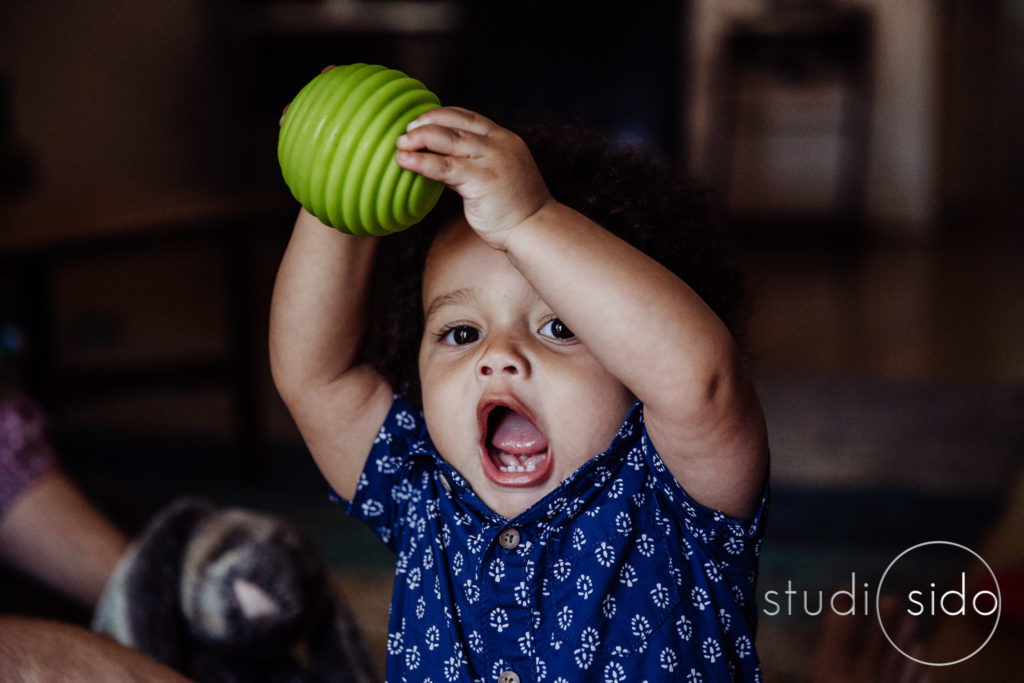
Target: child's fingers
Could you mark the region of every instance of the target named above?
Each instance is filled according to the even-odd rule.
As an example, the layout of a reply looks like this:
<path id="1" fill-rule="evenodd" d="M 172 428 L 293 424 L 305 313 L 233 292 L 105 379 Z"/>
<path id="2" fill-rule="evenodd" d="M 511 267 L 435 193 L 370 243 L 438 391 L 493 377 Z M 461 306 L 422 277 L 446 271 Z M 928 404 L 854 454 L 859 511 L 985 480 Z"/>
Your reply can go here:
<path id="1" fill-rule="evenodd" d="M 401 167 L 424 176 L 428 178 L 442 182 L 450 186 L 455 186 L 464 181 L 468 173 L 467 166 L 470 162 L 466 159 L 447 155 L 436 154 L 429 152 L 422 152 L 399 150 L 396 155 L 396 161 Z"/>
<path id="2" fill-rule="evenodd" d="M 478 134 L 459 128 L 427 123 L 415 128 L 397 139 L 396 146 L 399 150 L 407 151 L 428 150 L 437 154 L 449 155 L 468 158 L 474 158 L 482 156 L 486 153 L 488 147 L 487 138 Z"/>
<path id="3" fill-rule="evenodd" d="M 479 114 L 460 107 L 449 106 L 430 110 L 421 115 L 407 126 L 407 133 L 425 125 L 436 125 L 453 128 L 484 136 L 491 134 L 498 128 L 494 122 Z"/>

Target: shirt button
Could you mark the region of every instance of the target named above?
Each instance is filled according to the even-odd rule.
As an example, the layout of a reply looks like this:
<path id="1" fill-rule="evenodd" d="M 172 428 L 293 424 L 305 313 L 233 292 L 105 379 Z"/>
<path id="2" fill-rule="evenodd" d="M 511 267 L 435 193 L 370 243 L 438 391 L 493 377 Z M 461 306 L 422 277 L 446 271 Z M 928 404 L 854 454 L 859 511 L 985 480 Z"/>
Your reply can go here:
<path id="1" fill-rule="evenodd" d="M 521 679 L 514 671 L 509 670 L 501 673 L 498 678 L 499 683 L 520 683 Z"/>
<path id="2" fill-rule="evenodd" d="M 516 528 L 508 528 L 499 534 L 499 544 L 504 548 L 508 550 L 513 550 L 518 546 L 521 540 L 521 534 Z M 516 679 L 518 682 L 518 677 Z"/>

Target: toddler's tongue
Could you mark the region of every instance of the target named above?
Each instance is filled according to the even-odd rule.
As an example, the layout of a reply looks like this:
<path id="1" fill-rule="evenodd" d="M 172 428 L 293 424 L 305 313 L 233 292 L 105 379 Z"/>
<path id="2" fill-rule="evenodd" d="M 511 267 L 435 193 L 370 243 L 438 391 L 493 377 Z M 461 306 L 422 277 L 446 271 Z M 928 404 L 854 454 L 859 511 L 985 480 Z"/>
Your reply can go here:
<path id="1" fill-rule="evenodd" d="M 497 409 L 500 411 L 492 435 L 491 444 L 495 449 L 511 454 L 519 455 L 540 453 L 548 449 L 548 440 L 531 421 L 509 409 Z"/>

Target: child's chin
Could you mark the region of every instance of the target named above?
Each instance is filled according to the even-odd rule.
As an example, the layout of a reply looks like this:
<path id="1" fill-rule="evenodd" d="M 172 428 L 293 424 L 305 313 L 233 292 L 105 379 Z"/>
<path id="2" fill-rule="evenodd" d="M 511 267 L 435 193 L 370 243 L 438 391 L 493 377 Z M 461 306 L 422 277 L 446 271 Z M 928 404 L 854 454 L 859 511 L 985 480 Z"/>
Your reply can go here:
<path id="1" fill-rule="evenodd" d="M 506 488 L 502 490 L 491 490 L 489 496 L 490 500 L 485 500 L 489 508 L 494 512 L 509 520 L 513 519 L 527 510 L 544 497 L 547 491 L 540 487 L 532 488 L 520 488 Z"/>

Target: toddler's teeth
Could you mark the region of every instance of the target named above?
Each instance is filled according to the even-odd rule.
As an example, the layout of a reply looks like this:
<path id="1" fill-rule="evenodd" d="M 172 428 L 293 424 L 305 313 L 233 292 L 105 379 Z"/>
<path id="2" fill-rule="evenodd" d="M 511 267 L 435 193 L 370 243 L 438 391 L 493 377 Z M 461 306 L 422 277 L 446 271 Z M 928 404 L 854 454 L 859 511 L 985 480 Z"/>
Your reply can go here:
<path id="1" fill-rule="evenodd" d="M 537 470 L 539 463 L 543 462 L 544 458 L 529 454 L 515 454 L 506 452 L 496 448 L 493 453 L 498 471 L 505 473 L 532 473 Z"/>
<path id="2" fill-rule="evenodd" d="M 502 467 L 511 467 L 518 463 L 517 462 L 516 458 L 512 455 L 501 451 L 498 451 L 497 455 Z"/>

